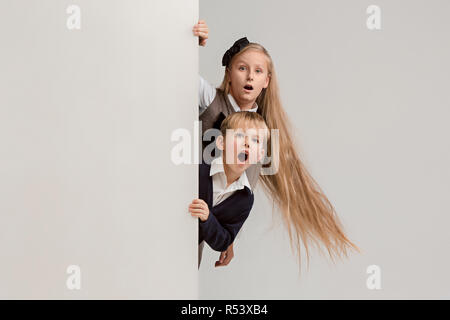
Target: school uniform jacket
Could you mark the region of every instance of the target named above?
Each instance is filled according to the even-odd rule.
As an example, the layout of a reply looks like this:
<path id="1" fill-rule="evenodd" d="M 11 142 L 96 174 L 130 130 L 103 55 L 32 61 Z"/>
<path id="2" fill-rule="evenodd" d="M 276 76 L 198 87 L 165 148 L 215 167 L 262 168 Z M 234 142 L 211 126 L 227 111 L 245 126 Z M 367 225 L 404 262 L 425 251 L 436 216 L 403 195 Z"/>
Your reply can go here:
<path id="1" fill-rule="evenodd" d="M 205 222 L 199 219 L 199 244 L 204 240 L 213 250 L 221 252 L 225 251 L 233 242 L 237 234 L 248 217 L 254 202 L 254 197 L 253 193 L 246 185 L 244 189 L 236 190 L 232 195 L 213 207 L 213 177 L 209 175 L 211 166 L 202 162 L 199 166 L 199 198 L 206 202 L 210 211 L 208 218 Z"/>

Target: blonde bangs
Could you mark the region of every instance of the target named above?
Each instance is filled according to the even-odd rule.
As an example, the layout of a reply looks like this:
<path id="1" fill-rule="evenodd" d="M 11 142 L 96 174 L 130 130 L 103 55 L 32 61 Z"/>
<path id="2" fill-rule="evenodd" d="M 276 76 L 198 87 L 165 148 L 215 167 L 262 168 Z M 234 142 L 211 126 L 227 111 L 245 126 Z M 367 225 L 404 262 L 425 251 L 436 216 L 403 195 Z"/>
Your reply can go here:
<path id="1" fill-rule="evenodd" d="M 226 130 L 230 129 L 235 130 L 242 129 L 240 130 L 246 131 L 250 129 L 256 129 L 259 135 L 260 130 L 264 130 L 265 136 L 264 138 L 268 140 L 270 137 L 270 132 L 262 116 L 257 113 L 253 112 L 245 111 L 237 112 L 230 115 L 222 122 L 221 129 L 221 133 L 225 138 Z"/>

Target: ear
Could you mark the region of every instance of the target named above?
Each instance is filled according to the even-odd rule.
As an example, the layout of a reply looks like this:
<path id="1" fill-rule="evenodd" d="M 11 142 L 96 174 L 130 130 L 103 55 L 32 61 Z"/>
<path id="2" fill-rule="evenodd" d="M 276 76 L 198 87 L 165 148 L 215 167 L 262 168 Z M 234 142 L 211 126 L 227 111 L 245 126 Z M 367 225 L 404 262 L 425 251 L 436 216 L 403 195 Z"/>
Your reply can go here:
<path id="1" fill-rule="evenodd" d="M 219 150 L 223 151 L 224 149 L 224 140 L 222 135 L 221 135 L 217 137 L 215 141 L 216 145 L 217 146 Z"/>

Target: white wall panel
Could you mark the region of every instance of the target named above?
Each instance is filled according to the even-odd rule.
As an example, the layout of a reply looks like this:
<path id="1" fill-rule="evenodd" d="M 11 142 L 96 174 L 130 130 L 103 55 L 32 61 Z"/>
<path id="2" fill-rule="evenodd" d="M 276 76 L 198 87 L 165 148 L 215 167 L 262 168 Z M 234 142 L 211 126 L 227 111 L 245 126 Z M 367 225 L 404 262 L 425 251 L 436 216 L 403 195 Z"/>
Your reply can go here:
<path id="1" fill-rule="evenodd" d="M 172 131 L 181 127 L 192 130 L 193 122 L 197 119 L 198 43 L 191 30 L 198 18 L 198 0 L 75 0 L 71 1 L 49 0 L 42 1 L 1 0 L 0 6 L 0 298 L 118 298 L 189 299 L 198 297 L 197 272 L 197 225 L 187 211 L 188 204 L 197 194 L 197 167 L 193 165 L 175 166 L 170 157 L 173 144 L 170 139 Z M 69 290 L 65 284 L 69 276 L 65 271 L 70 264 L 81 267 L 81 290 Z M 67 22 L 74 13 L 66 9 L 75 4 L 80 10 L 80 29 L 68 29 Z"/>

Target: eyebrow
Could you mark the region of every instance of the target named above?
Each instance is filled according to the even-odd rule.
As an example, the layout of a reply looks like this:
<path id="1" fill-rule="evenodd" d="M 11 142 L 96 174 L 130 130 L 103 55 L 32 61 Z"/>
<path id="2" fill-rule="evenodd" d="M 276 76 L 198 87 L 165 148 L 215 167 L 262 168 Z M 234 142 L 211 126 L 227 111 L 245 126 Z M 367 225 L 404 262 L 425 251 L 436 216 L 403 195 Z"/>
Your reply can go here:
<path id="1" fill-rule="evenodd" d="M 240 64 L 241 63 L 247 65 L 249 64 L 247 63 L 242 60 L 238 60 L 237 59 L 236 64 Z M 256 67 L 263 69 L 265 69 L 265 67 L 259 64 L 257 64 Z"/>
<path id="2" fill-rule="evenodd" d="M 265 135 L 266 134 L 260 134 L 259 131 L 258 132 L 253 134 L 249 134 L 249 136 L 253 137 L 251 138 L 256 137 L 260 139 L 264 139 Z"/>

